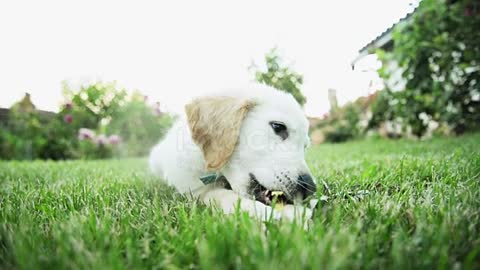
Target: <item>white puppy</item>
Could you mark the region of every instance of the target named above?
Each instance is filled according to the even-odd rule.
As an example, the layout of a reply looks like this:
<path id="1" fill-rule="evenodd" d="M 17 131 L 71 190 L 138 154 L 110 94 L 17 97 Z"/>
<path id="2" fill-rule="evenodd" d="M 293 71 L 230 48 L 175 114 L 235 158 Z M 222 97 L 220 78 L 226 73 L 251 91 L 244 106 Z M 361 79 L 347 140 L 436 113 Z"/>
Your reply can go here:
<path id="1" fill-rule="evenodd" d="M 254 216 L 265 220 L 271 217 L 292 219 L 301 215 L 311 217 L 311 210 L 300 206 L 294 206 L 292 203 L 305 198 L 317 190 L 304 158 L 305 148 L 309 145 L 308 130 L 308 122 L 302 109 L 291 95 L 266 86 L 257 85 L 229 93 L 202 97 L 195 99 L 185 107 L 186 115 L 176 123 L 161 142 L 152 149 L 149 160 L 150 169 L 182 193 L 190 194 L 206 203 L 215 203 L 226 213 L 232 213 L 239 202 L 239 208 Z M 270 191 L 280 191 L 284 193 L 282 200 L 290 203 L 282 208 L 274 209 L 269 205 L 273 198 Z M 216 173 L 224 179 L 207 185 L 201 178 L 212 173 Z"/>

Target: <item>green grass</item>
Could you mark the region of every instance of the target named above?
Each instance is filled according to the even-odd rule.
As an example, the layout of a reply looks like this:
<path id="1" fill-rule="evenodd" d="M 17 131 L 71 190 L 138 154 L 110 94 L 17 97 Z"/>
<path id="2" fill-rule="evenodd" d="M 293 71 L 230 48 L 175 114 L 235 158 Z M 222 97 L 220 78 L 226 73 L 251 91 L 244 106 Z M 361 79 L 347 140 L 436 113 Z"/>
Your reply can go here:
<path id="1" fill-rule="evenodd" d="M 314 147 L 308 153 L 307 159 L 315 176 L 328 182 L 333 194 L 332 199 L 321 208 L 308 231 L 304 231 L 300 225 L 275 222 L 268 223 L 265 230 L 262 225 L 242 213 L 226 216 L 197 202 L 190 202 L 147 173 L 145 160 L 74 161 L 62 162 L 0 162 L 0 269 L 59 269 L 134 269 L 138 268 L 171 269 L 201 268 L 205 269 L 248 268 L 269 269 L 282 268 L 291 269 L 422 268 L 480 268 L 480 133 L 452 139 L 437 139 L 421 142 L 403 141 L 366 141 Z M 368 190 L 370 194 L 362 199 L 351 194 L 361 190 Z"/>

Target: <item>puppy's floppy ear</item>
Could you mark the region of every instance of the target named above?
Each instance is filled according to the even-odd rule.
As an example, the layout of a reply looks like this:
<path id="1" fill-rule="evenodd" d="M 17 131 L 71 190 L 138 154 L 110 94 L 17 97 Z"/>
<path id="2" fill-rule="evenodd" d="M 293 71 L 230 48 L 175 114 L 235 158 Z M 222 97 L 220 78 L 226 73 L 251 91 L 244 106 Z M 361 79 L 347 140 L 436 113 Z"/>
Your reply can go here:
<path id="1" fill-rule="evenodd" d="M 237 98 L 224 96 L 219 96 L 215 97 L 207 97 L 195 99 L 185 107 L 187 118 L 193 141 L 201 148 L 206 164 L 206 170 L 218 170 L 226 164 L 234 150 L 238 140 L 241 125 L 246 114 L 254 105 L 254 101 L 242 100 Z"/>

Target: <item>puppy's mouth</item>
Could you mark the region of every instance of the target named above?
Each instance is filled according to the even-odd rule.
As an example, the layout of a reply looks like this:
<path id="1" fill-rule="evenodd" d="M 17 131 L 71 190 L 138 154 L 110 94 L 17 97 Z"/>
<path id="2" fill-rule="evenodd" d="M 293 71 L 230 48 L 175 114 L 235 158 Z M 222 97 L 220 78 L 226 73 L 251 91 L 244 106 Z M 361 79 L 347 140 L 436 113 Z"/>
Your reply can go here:
<path id="1" fill-rule="evenodd" d="M 249 175 L 250 179 L 250 184 L 249 191 L 250 195 L 253 195 L 256 200 L 265 204 L 266 205 L 272 205 L 275 201 L 275 203 L 286 204 L 293 204 L 293 201 L 289 197 L 285 195 L 283 191 L 270 190 L 264 187 L 257 179 L 254 174 L 250 173 Z"/>

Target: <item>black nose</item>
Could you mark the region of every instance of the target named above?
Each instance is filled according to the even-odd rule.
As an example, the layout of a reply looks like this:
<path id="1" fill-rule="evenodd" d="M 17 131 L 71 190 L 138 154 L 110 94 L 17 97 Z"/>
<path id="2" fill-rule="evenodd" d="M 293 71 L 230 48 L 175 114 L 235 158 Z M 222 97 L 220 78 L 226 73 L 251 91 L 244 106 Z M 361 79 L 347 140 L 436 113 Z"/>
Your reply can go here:
<path id="1" fill-rule="evenodd" d="M 312 177 L 308 174 L 301 174 L 303 175 L 299 175 L 297 185 L 297 192 L 299 192 L 303 195 L 303 199 L 315 193 L 317 189 L 316 185 L 313 181 Z"/>

